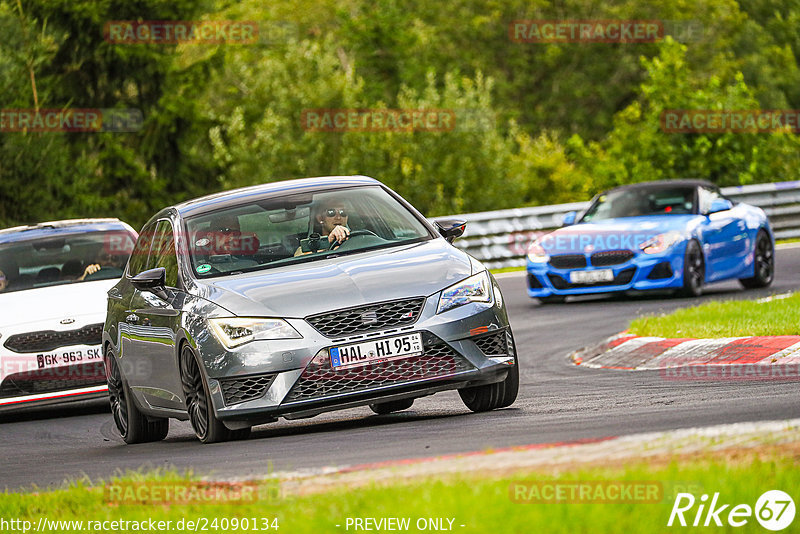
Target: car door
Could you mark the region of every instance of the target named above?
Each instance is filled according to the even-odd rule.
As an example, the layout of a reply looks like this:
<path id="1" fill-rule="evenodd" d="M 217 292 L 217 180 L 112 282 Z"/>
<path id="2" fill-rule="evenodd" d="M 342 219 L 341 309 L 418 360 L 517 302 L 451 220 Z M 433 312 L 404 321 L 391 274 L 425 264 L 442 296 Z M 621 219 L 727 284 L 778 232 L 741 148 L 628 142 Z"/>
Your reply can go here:
<path id="1" fill-rule="evenodd" d="M 112 306 L 115 311 L 115 320 L 118 331 L 118 355 L 123 375 L 129 384 L 139 384 L 146 380 L 151 374 L 149 370 L 138 365 L 140 361 L 136 354 L 134 342 L 137 335 L 138 319 L 132 311 L 132 301 L 136 290 L 130 282 L 130 278 L 137 275 L 147 269 L 148 262 L 158 221 L 147 224 L 141 231 L 130 257 L 124 284 L 119 285 L 119 292 L 109 293 L 109 302 L 113 302 Z"/>
<path id="2" fill-rule="evenodd" d="M 707 215 L 702 230 L 706 263 L 706 280 L 711 281 L 728 278 L 737 272 L 741 270 L 741 263 L 747 250 L 747 234 L 745 222 L 739 214 L 740 210 L 731 205 L 732 208 L 710 213 L 715 202 L 727 200 L 719 191 L 701 186 L 699 190 L 700 212 Z"/>
<path id="3" fill-rule="evenodd" d="M 165 268 L 165 291 L 134 290 L 131 301 L 128 325 L 131 332 L 131 350 L 129 356 L 133 365 L 147 372 L 140 373 L 139 380 L 135 383 L 131 382 L 130 386 L 143 396 L 151 406 L 178 409 L 183 408 L 182 393 L 176 362 L 176 335 L 183 296 L 179 288 L 175 237 L 171 221 L 164 219 L 158 221 L 151 250 L 145 270 L 161 267 Z"/>

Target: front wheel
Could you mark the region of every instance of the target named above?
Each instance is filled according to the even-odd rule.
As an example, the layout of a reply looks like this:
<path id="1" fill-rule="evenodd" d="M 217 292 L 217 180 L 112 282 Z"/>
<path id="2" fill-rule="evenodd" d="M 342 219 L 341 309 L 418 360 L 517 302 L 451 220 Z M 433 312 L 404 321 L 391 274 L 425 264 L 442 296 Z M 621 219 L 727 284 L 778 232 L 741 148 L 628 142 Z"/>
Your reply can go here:
<path id="1" fill-rule="evenodd" d="M 758 233 L 754 249 L 754 277 L 742 279 L 739 280 L 742 286 L 748 289 L 752 289 L 768 287 L 772 283 L 774 276 L 774 247 L 770 238 L 766 231 L 762 229 Z"/>
<path id="2" fill-rule="evenodd" d="M 702 250 L 699 243 L 693 239 L 688 242 L 684 258 L 683 279 L 683 286 L 679 291 L 679 296 L 690 297 L 697 297 L 701 295 L 705 276 L 705 264 Z"/>
<path id="3" fill-rule="evenodd" d="M 169 419 L 163 418 L 148 418 L 140 412 L 135 403 L 130 389 L 123 378 L 118 364 L 111 350 L 107 347 L 105 357 L 105 366 L 111 412 L 116 426 L 126 444 L 131 444 L 151 442 L 163 440 L 167 436 L 169 428 Z"/>
<path id="4" fill-rule="evenodd" d="M 514 355 L 514 365 L 509 368 L 507 376 L 503 381 L 497 383 L 458 389 L 459 394 L 466 407 L 474 412 L 482 412 L 510 406 L 517 398 L 519 386 L 519 366 L 513 337 L 509 338 L 509 354 Z"/>
<path id="5" fill-rule="evenodd" d="M 195 434 L 202 443 L 212 443 L 245 438 L 250 434 L 250 427 L 234 431 L 229 429 L 214 415 L 207 384 L 202 375 L 197 358 L 189 345 L 184 345 L 181 351 L 181 381 L 190 422 Z"/>

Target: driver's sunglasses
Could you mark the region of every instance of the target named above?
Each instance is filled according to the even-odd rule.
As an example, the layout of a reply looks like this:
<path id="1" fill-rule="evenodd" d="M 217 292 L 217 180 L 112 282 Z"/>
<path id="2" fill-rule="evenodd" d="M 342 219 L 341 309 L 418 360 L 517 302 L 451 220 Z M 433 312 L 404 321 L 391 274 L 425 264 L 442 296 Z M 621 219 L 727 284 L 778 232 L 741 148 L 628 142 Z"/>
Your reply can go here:
<path id="1" fill-rule="evenodd" d="M 334 209 L 327 209 L 325 213 L 327 217 L 335 217 L 338 210 Z M 347 217 L 347 213 L 345 209 L 340 209 L 339 208 L 338 213 L 341 217 Z"/>

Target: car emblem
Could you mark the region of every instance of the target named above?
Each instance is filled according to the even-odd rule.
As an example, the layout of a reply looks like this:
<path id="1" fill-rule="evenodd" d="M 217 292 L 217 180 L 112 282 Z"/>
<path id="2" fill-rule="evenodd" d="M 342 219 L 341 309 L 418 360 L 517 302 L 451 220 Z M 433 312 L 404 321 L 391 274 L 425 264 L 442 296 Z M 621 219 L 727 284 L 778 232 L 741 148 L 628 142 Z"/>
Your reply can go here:
<path id="1" fill-rule="evenodd" d="M 62 320 L 61 319 L 60 324 L 66 325 L 71 324 L 75 322 L 75 320 L 71 318 L 66 318 Z"/>
<path id="2" fill-rule="evenodd" d="M 374 311 L 367 311 L 361 314 L 361 320 L 363 324 L 373 324 L 378 322 L 377 313 Z"/>
<path id="3" fill-rule="evenodd" d="M 586 253 L 590 253 L 594 250 L 594 246 L 592 245 L 587 245 L 586 247 L 585 245 L 584 252 Z"/>

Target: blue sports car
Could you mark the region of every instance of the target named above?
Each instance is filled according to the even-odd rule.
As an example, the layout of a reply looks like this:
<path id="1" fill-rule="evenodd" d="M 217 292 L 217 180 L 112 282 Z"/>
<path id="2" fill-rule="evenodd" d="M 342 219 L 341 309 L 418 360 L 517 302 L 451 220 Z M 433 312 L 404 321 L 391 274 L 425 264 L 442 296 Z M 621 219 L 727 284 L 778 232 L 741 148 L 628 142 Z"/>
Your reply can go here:
<path id="1" fill-rule="evenodd" d="M 767 217 L 762 209 L 726 198 L 714 184 L 700 180 L 671 180 L 622 186 L 597 195 L 582 214 L 571 212 L 564 217 L 564 227 L 540 237 L 532 243 L 528 251 L 527 266 L 528 294 L 544 303 L 563 302 L 567 296 L 620 291 L 670 289 L 683 296 L 699 296 L 704 284 L 737 278 L 745 288 L 767 287 L 772 283 L 774 272 L 774 237 Z"/>

